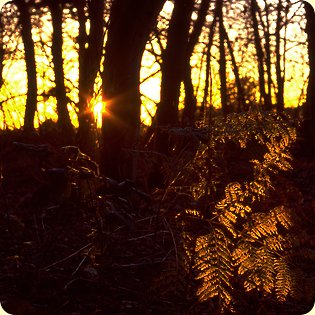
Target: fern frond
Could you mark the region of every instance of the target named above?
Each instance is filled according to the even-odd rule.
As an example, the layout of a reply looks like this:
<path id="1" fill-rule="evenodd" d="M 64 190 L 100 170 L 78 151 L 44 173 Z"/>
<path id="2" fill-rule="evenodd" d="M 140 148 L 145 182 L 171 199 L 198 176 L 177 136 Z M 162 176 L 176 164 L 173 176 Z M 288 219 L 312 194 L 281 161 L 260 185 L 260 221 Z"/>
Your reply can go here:
<path id="1" fill-rule="evenodd" d="M 233 263 L 229 248 L 231 244 L 230 240 L 221 229 L 215 227 L 213 233 L 197 238 L 196 249 L 196 263 L 194 268 L 197 275 L 196 279 L 201 280 L 201 284 L 197 292 L 197 295 L 200 301 L 205 301 L 217 296 L 222 302 L 226 306 L 230 304 L 232 299 L 232 293 L 231 278 L 233 275 Z"/>
<path id="2" fill-rule="evenodd" d="M 254 240 L 257 240 L 270 235 L 278 233 L 277 232 L 276 222 L 274 217 L 273 214 L 259 213 L 254 213 L 252 216 L 252 220 L 247 223 L 244 225 L 245 229 L 247 235 Z"/>
<path id="3" fill-rule="evenodd" d="M 252 260 L 253 265 L 247 267 L 248 271 L 246 274 L 247 276 L 244 282 L 244 287 L 246 291 L 250 291 L 256 289 L 265 293 L 272 293 L 275 284 L 274 259 L 272 253 L 264 248 L 260 248 L 256 250 L 254 257 L 255 259 Z"/>
<path id="4" fill-rule="evenodd" d="M 273 209 L 272 211 L 274 214 L 277 221 L 278 222 L 285 228 L 288 229 L 292 227 L 293 227 L 294 223 L 292 211 L 288 208 L 283 206 L 283 205 Z"/>
<path id="5" fill-rule="evenodd" d="M 275 291 L 277 299 L 281 302 L 284 302 L 287 298 L 289 294 L 292 290 L 294 284 L 294 280 L 292 277 L 292 271 L 290 270 L 287 262 L 283 260 L 278 260 L 275 262 L 276 280 L 275 287 Z"/>

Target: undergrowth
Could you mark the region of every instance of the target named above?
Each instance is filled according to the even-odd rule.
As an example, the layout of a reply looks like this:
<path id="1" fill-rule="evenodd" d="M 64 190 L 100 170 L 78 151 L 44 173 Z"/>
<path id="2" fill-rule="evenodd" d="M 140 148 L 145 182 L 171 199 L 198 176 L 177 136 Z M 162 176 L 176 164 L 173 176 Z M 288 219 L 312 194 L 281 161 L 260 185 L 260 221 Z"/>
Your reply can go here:
<path id="1" fill-rule="evenodd" d="M 96 163 L 74 146 L 56 148 L 38 139 L 32 142 L 28 139 L 18 138 L 9 141 L 0 157 L 1 170 L 0 189 L 0 226 L 3 231 L 0 242 L 3 249 L 0 258 L 3 267 L 0 271 L 0 299 L 4 300 L 11 296 L 15 305 L 21 296 L 35 314 L 93 314 L 179 314 L 188 315 L 211 314 L 301 314 L 309 309 L 314 299 L 314 280 L 315 242 L 312 228 L 315 221 L 313 210 L 315 186 L 311 184 L 311 178 L 300 164 L 300 171 L 293 170 L 294 162 L 291 152 L 297 137 L 290 119 L 271 113 L 252 112 L 244 114 L 231 114 L 225 119 L 217 117 L 207 126 L 202 124 L 195 128 L 172 128 L 165 130 L 172 145 L 172 156 L 166 157 L 153 151 L 140 150 L 131 152 L 138 161 L 137 179 L 143 183 L 142 187 L 130 180 L 117 181 L 100 175 Z M 152 170 L 157 171 L 156 165 L 161 166 L 164 187 L 153 190 L 149 181 Z M 19 288 L 20 278 L 26 279 Z M 313 161 L 308 169 L 314 170 Z M 302 187 L 308 182 L 310 187 Z"/>
<path id="2" fill-rule="evenodd" d="M 285 174 L 292 170 L 290 149 L 296 140 L 295 129 L 288 123 L 288 119 L 269 113 L 255 112 L 251 113 L 229 115 L 227 119 L 219 118 L 213 120 L 211 126 L 202 126 L 195 132 L 200 141 L 194 158 L 186 160 L 170 177 L 170 183 L 162 198 L 166 200 L 176 200 L 173 209 L 169 207 L 165 211 L 173 217 L 173 229 L 180 232 L 174 264 L 181 270 L 177 272 L 179 282 L 186 282 L 191 296 L 196 296 L 201 304 L 192 312 L 197 314 L 202 310 L 211 313 L 219 313 L 266 314 L 273 311 L 278 311 L 286 305 L 292 304 L 292 313 L 300 314 L 304 306 L 311 303 L 314 292 L 314 278 L 310 278 L 302 269 L 306 261 L 314 262 L 314 251 L 302 249 L 301 243 L 305 237 L 300 227 L 299 214 L 302 201 L 298 191 L 286 179 Z M 180 130 L 178 134 L 173 130 L 177 137 L 185 137 L 185 130 Z M 173 289 L 178 292 L 178 284 Z M 170 276 L 166 272 L 165 279 Z"/>

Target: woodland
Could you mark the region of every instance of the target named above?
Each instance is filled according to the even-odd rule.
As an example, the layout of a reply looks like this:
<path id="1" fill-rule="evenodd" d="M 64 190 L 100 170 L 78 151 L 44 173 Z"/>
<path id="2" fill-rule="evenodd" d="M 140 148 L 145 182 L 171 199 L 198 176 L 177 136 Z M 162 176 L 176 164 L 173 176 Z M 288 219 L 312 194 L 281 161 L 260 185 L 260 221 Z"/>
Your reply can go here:
<path id="1" fill-rule="evenodd" d="M 167 314 L 171 315 L 248 314 L 301 315 L 311 310 L 315 301 L 315 14 L 309 2 L 295 0 L 11 0 L 1 10 L 0 31 L 0 302 L 5 312 L 16 315 L 84 315 Z"/>

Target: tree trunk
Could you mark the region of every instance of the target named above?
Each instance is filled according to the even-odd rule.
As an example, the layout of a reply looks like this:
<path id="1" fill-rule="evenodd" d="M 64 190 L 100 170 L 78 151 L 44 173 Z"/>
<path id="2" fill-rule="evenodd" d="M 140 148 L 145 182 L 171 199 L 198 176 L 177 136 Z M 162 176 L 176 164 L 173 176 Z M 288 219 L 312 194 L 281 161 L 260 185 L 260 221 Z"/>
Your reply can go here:
<path id="1" fill-rule="evenodd" d="M 271 110 L 272 106 L 270 99 L 267 94 L 266 91 L 264 74 L 265 76 L 264 65 L 264 55 L 262 47 L 261 40 L 259 33 L 258 21 L 257 20 L 256 13 L 258 12 L 259 8 L 256 0 L 251 0 L 251 13 L 253 25 L 254 37 L 254 42 L 256 50 L 258 66 L 259 82 L 259 86 L 260 90 L 261 98 L 263 101 L 264 109 L 267 110 Z"/>
<path id="2" fill-rule="evenodd" d="M 230 56 L 231 56 L 231 60 L 233 68 L 233 73 L 234 73 L 237 90 L 238 96 L 237 94 L 238 102 L 238 106 L 237 111 L 239 112 L 248 110 L 248 107 L 246 103 L 244 90 L 241 81 L 239 74 L 239 70 L 236 61 L 234 54 L 233 48 L 231 44 L 227 33 L 225 28 L 225 26 L 223 30 L 224 32 L 224 37 L 226 40 Z"/>
<path id="3" fill-rule="evenodd" d="M 210 0 L 203 0 L 200 5 L 198 12 L 198 16 L 194 25 L 193 30 L 189 38 L 187 55 L 185 60 L 184 75 L 185 99 L 182 121 L 184 125 L 193 125 L 195 119 L 195 115 L 197 104 L 192 81 L 191 72 L 190 60 L 192 53 L 193 55 L 194 48 L 197 43 L 199 38 L 207 16 L 210 4 Z"/>
<path id="4" fill-rule="evenodd" d="M 275 48 L 276 60 L 276 67 L 277 89 L 277 111 L 278 113 L 282 113 L 284 109 L 284 78 L 282 73 L 281 62 L 281 58 L 280 49 L 281 39 L 280 35 L 282 18 L 281 17 L 281 13 L 283 8 L 281 0 L 279 0 L 277 7 L 277 16 L 276 25 L 275 36 L 276 44 Z"/>
<path id="5" fill-rule="evenodd" d="M 32 38 L 32 28 L 30 18 L 29 7 L 25 0 L 16 0 L 15 3 L 16 4 L 20 14 L 19 17 L 19 21 L 21 25 L 21 33 L 24 46 L 25 53 L 25 57 L 27 76 L 27 97 L 25 110 L 24 123 L 24 131 L 30 131 L 34 130 L 34 119 L 37 106 L 37 87 L 36 68 L 35 55 L 34 42 Z"/>
<path id="6" fill-rule="evenodd" d="M 309 64 L 310 70 L 309 79 L 307 91 L 307 97 L 305 107 L 305 129 L 308 133 L 307 136 L 311 146 L 314 151 L 315 145 L 315 16 L 314 9 L 308 2 L 304 1 L 304 5 L 306 13 L 306 29 L 308 41 L 308 48 Z"/>
<path id="7" fill-rule="evenodd" d="M 226 69 L 226 65 L 225 44 L 225 31 L 223 19 L 223 9 L 222 11 L 223 4 L 223 0 L 222 0 L 221 11 L 220 9 L 219 18 L 219 37 L 220 35 L 219 44 L 219 50 L 220 54 L 219 63 L 220 88 L 221 102 L 222 110 L 224 117 L 226 117 L 229 111 L 228 107 L 227 98 L 227 86 Z"/>
<path id="8" fill-rule="evenodd" d="M 182 120 L 182 124 L 188 126 L 190 126 L 194 124 L 195 118 L 195 114 L 197 106 L 197 102 L 192 81 L 191 69 L 190 62 L 190 58 L 187 58 L 189 59 L 185 62 L 184 75 L 183 79 L 184 81 L 185 94 L 184 105 Z"/>
<path id="9" fill-rule="evenodd" d="M 53 33 L 52 36 L 52 48 L 51 46 L 54 67 L 55 81 L 55 94 L 57 102 L 58 124 L 61 133 L 64 138 L 65 142 L 71 141 L 73 134 L 73 127 L 70 118 L 67 106 L 68 102 L 64 80 L 63 58 L 62 55 L 63 40 L 62 33 L 62 13 L 63 15 L 62 3 L 58 0 L 50 0 L 49 3 L 49 7 L 51 12 L 52 18 Z"/>
<path id="10" fill-rule="evenodd" d="M 260 20 L 262 24 L 264 31 L 265 40 L 265 44 L 266 62 L 267 85 L 266 94 L 267 101 L 267 104 L 272 104 L 272 98 L 271 100 L 272 90 L 272 72 L 271 67 L 272 69 L 271 62 L 271 52 L 270 43 L 271 39 L 269 18 L 270 14 L 269 9 L 269 5 L 267 1 L 267 0 L 264 1 L 265 5 L 265 9 L 266 19 L 267 23 L 265 24 L 260 14 Z M 279 0 L 280 3 L 281 0 Z"/>
<path id="11" fill-rule="evenodd" d="M 0 15 L 0 90 L 4 82 L 3 75 L 4 61 L 5 53 L 5 49 L 3 41 L 3 36 L 4 26 Z"/>
<path id="12" fill-rule="evenodd" d="M 206 59 L 206 66 L 205 81 L 205 85 L 203 99 L 201 108 L 200 113 L 200 117 L 206 118 L 205 114 L 205 110 L 208 97 L 209 93 L 210 82 L 211 66 L 211 49 L 213 42 L 214 35 L 217 21 L 219 15 L 223 4 L 221 0 L 216 0 L 216 1 L 213 20 L 209 29 L 208 42 L 207 46 Z"/>
<path id="13" fill-rule="evenodd" d="M 95 156 L 96 143 L 95 142 L 95 126 L 93 110 L 90 108 L 89 103 L 93 96 L 95 79 L 99 70 L 102 54 L 104 38 L 103 13 L 104 13 L 104 1 L 95 0 L 91 0 L 88 4 L 90 27 L 89 36 L 86 32 L 86 25 L 85 2 L 78 2 L 77 6 L 79 23 L 79 35 L 78 39 L 79 45 L 79 101 L 77 105 L 79 112 L 78 116 L 79 124 L 77 136 L 77 142 L 82 151 L 92 156 Z"/>
<path id="14" fill-rule="evenodd" d="M 193 8 L 194 1 L 190 0 L 175 0 L 174 7 L 168 31 L 167 40 L 167 46 L 164 52 L 162 66 L 161 100 L 157 110 L 157 118 L 158 126 L 174 125 L 178 124 L 178 105 L 180 93 L 180 86 L 183 79 L 183 72 L 184 63 L 187 52 L 187 46 L 188 42 L 190 21 Z"/>
<path id="15" fill-rule="evenodd" d="M 102 146 L 101 167 L 104 174 L 114 178 L 133 177 L 134 168 L 132 158 L 127 159 L 122 156 L 127 156 L 126 152 L 134 147 L 138 140 L 140 123 L 140 111 L 141 103 L 139 87 L 141 62 L 146 43 L 153 28 L 156 23 L 158 15 L 162 8 L 165 0 L 115 0 L 112 5 L 110 17 L 110 22 L 105 50 L 104 70 L 102 74 L 103 102 L 104 101 L 107 109 L 103 115 L 102 126 L 102 137 L 103 142 Z"/>
<path id="16" fill-rule="evenodd" d="M 1 13 L 0 16 L 0 90 L 4 82 L 3 74 L 4 64 L 5 50 L 3 40 L 3 36 L 4 26 L 1 17 Z M 3 106 L 3 102 L 0 102 L 0 112 L 2 113 L 3 121 L 3 125 L 2 123 L 3 129 L 6 129 L 7 122 L 6 119 L 6 115 Z"/>
<path id="17" fill-rule="evenodd" d="M 185 63 L 187 56 L 189 32 L 191 17 L 194 5 L 194 0 L 176 0 L 174 4 L 174 8 L 169 26 L 167 38 L 167 45 L 163 55 L 162 67 L 161 69 L 162 75 L 160 104 L 158 106 L 156 116 L 158 126 L 160 127 L 177 125 L 179 121 L 179 115 L 178 106 L 180 94 L 180 88 L 183 78 Z M 156 145 L 156 150 L 162 153 L 168 153 L 168 145 L 167 140 L 164 134 L 160 133 L 157 138 Z"/>

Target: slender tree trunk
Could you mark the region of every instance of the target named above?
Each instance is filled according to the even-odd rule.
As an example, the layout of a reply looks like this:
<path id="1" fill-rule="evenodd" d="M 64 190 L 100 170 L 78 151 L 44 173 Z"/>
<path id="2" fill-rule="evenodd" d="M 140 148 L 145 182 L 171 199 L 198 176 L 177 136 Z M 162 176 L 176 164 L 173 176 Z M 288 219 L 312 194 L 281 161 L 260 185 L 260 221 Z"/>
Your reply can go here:
<path id="1" fill-rule="evenodd" d="M 241 81 L 238 68 L 234 54 L 233 48 L 230 41 L 227 33 L 225 28 L 225 26 L 223 30 L 224 32 L 224 37 L 226 40 L 228 48 L 231 58 L 232 65 L 233 67 L 233 71 L 235 78 L 236 85 L 238 93 L 237 99 L 238 97 L 238 112 L 243 111 L 241 110 L 246 111 L 248 110 L 245 98 L 245 95 L 243 87 Z"/>
<path id="2" fill-rule="evenodd" d="M 281 62 L 281 56 L 280 51 L 281 39 L 280 35 L 282 18 L 281 19 L 281 14 L 283 7 L 281 0 L 279 0 L 277 7 L 277 16 L 276 25 L 275 36 L 276 44 L 275 48 L 276 60 L 276 66 L 277 88 L 277 112 L 279 113 L 283 112 L 284 108 L 284 78 L 282 73 Z"/>
<path id="3" fill-rule="evenodd" d="M 1 88 L 4 82 L 3 76 L 4 60 L 5 54 L 5 50 L 3 42 L 3 34 L 4 28 L 3 23 L 0 16 L 0 88 Z"/>
<path id="4" fill-rule="evenodd" d="M 259 82 L 260 92 L 263 103 L 265 110 L 271 110 L 272 106 L 271 102 L 270 104 L 270 99 L 267 94 L 265 86 L 265 81 L 264 74 L 265 76 L 264 65 L 264 55 L 262 47 L 261 40 L 259 33 L 258 22 L 256 15 L 259 9 L 258 5 L 256 0 L 251 0 L 251 13 L 253 25 L 254 37 L 254 42 L 256 50 L 258 66 Z"/>
<path id="5" fill-rule="evenodd" d="M 54 67 L 55 81 L 55 93 L 57 102 L 58 124 L 60 131 L 64 137 L 65 142 L 70 141 L 73 136 L 73 129 L 68 110 L 67 106 L 68 102 L 64 80 L 63 58 L 62 55 L 63 40 L 62 33 L 62 13 L 63 15 L 62 3 L 58 0 L 49 0 L 49 7 L 51 12 L 52 18 L 53 33 L 52 36 L 52 54 Z"/>
<path id="6" fill-rule="evenodd" d="M 78 115 L 79 125 L 77 136 L 77 142 L 82 151 L 94 156 L 96 147 L 95 138 L 94 114 L 92 108 L 90 108 L 89 103 L 93 96 L 95 79 L 99 70 L 102 54 L 104 38 L 103 13 L 104 13 L 104 1 L 92 0 L 88 4 L 88 9 L 90 25 L 89 35 L 86 32 L 86 22 L 87 18 L 85 12 L 85 2 L 79 2 L 77 5 L 78 10 L 79 26 L 79 97 L 78 107 L 79 113 Z"/>
<path id="7" fill-rule="evenodd" d="M 189 38 L 187 53 L 187 56 L 185 62 L 184 75 L 185 99 L 185 103 L 182 120 L 183 124 L 187 125 L 191 125 L 194 123 L 197 104 L 192 81 L 191 72 L 190 59 L 193 52 L 194 48 L 197 43 L 199 38 L 207 16 L 210 4 L 210 0 L 203 0 L 200 5 L 198 12 L 198 16 L 194 25 L 193 30 Z"/>
<path id="8" fill-rule="evenodd" d="M 103 100 L 106 106 L 106 110 L 103 116 L 102 132 L 103 142 L 101 161 L 101 169 L 106 175 L 114 178 L 133 177 L 134 166 L 131 158 L 125 160 L 126 152 L 134 147 L 138 141 L 140 121 L 140 112 L 141 102 L 139 89 L 141 61 L 147 40 L 156 23 L 158 15 L 162 8 L 165 0 L 114 0 L 111 10 L 110 18 L 110 22 L 105 50 L 104 72 L 102 74 Z"/>
<path id="9" fill-rule="evenodd" d="M 266 62 L 267 85 L 266 94 L 267 101 L 265 102 L 268 104 L 272 104 L 272 97 L 271 99 L 272 91 L 272 81 L 271 60 L 270 36 L 271 37 L 270 31 L 270 27 L 269 18 L 270 14 L 269 9 L 269 5 L 267 1 L 266 0 L 264 1 L 265 5 L 265 10 L 267 23 L 265 25 L 262 18 L 260 14 L 260 20 L 263 26 L 265 37 L 265 44 Z M 280 3 L 281 0 L 279 0 Z"/>
<path id="10" fill-rule="evenodd" d="M 213 20 L 209 29 L 208 42 L 207 46 L 206 59 L 205 83 L 205 85 L 203 99 L 202 104 L 200 112 L 200 117 L 205 117 L 205 110 L 209 93 L 210 82 L 211 66 L 211 47 L 212 47 L 215 30 L 218 17 L 223 4 L 221 0 L 216 0 L 216 1 Z"/>
<path id="11" fill-rule="evenodd" d="M 0 18 L 0 90 L 4 82 L 3 74 L 4 64 L 5 50 L 3 40 L 3 36 L 4 26 L 2 22 L 1 15 Z M 5 112 L 3 106 L 3 102 L 0 102 L 0 112 L 2 113 L 3 119 L 3 128 L 6 129 L 6 123 L 7 125 Z"/>
<path id="12" fill-rule="evenodd" d="M 32 28 L 30 18 L 29 7 L 25 0 L 16 0 L 15 3 L 16 4 L 20 14 L 19 16 L 19 20 L 21 27 L 21 33 L 24 46 L 25 53 L 25 57 L 27 76 L 27 97 L 25 110 L 24 121 L 24 131 L 30 131 L 34 130 L 34 119 L 37 106 L 37 87 L 36 68 L 35 55 L 34 42 L 32 36 Z"/>
<path id="13" fill-rule="evenodd" d="M 314 153 L 315 143 L 315 16 L 314 9 L 308 2 L 304 1 L 304 5 L 306 13 L 306 29 L 308 41 L 308 47 L 309 65 L 310 71 L 307 92 L 307 97 L 305 107 L 305 130 L 307 131 L 310 144 Z"/>
<path id="14" fill-rule="evenodd" d="M 219 18 L 219 37 L 220 35 L 219 44 L 219 50 L 220 54 L 219 63 L 220 88 L 221 102 L 222 110 L 224 117 L 226 117 L 229 111 L 228 107 L 227 98 L 227 86 L 226 69 L 226 65 L 225 44 L 225 31 L 223 19 L 223 9 L 222 11 L 223 4 L 223 0 L 222 0 L 221 11 L 220 9 Z"/>
<path id="15" fill-rule="evenodd" d="M 88 35 L 86 29 L 86 25 L 88 18 L 86 14 L 86 6 L 87 4 L 85 0 L 81 0 L 76 3 L 77 13 L 78 11 L 79 32 L 77 40 L 78 40 L 78 45 L 79 73 L 79 80 L 78 84 L 79 88 L 79 101 L 77 105 L 79 112 L 79 130 L 80 128 L 80 117 L 84 115 L 85 110 L 87 106 L 87 90 L 84 75 L 85 70 L 86 48 L 87 43 L 88 39 Z"/>

